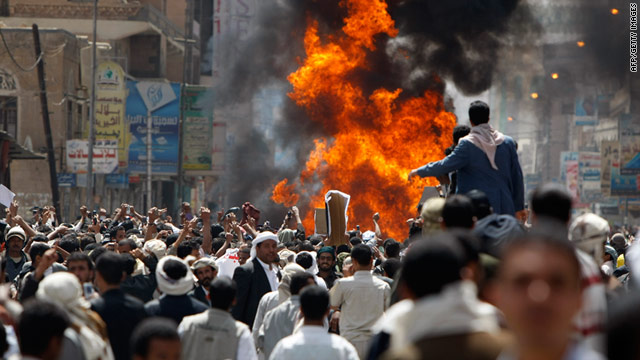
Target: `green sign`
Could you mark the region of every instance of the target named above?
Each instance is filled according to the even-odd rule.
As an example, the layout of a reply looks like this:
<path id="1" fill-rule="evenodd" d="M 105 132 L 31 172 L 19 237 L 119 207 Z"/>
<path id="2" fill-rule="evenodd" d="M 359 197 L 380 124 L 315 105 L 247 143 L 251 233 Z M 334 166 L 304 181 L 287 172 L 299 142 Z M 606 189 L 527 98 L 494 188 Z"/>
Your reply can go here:
<path id="1" fill-rule="evenodd" d="M 183 117 L 183 170 L 208 171 L 212 170 L 213 133 L 212 94 L 209 88 L 200 86 L 186 86 L 184 90 L 183 103 L 184 116 Z"/>

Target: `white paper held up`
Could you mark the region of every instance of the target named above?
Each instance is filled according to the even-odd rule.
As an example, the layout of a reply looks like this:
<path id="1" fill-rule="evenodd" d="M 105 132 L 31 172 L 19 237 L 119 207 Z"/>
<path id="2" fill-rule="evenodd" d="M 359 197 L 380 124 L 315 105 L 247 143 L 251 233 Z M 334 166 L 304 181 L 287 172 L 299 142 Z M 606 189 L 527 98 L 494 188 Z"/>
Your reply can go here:
<path id="1" fill-rule="evenodd" d="M 6 207 L 10 207 L 15 195 L 12 191 L 5 186 L 1 184 L 0 185 L 0 204 L 4 205 Z"/>

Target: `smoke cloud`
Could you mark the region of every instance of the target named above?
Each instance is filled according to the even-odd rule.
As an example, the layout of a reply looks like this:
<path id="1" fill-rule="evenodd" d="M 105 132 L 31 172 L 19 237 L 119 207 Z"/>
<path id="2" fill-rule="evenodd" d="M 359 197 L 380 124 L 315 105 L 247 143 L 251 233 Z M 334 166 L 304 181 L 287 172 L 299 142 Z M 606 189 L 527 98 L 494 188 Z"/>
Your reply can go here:
<path id="1" fill-rule="evenodd" d="M 426 89 L 445 93 L 445 80 L 451 81 L 466 95 L 477 94 L 489 88 L 497 66 L 500 51 L 514 40 L 534 32 L 537 27 L 525 3 L 518 0 L 458 0 L 438 1 L 416 0 L 388 0 L 389 10 L 400 33 L 394 40 L 383 34 L 376 38 L 376 50 L 369 54 L 369 69 L 355 71 L 351 76 L 369 93 L 378 88 L 394 89 L 403 88 L 402 97 L 421 95 Z M 319 36 L 334 33 L 342 28 L 347 11 L 340 0 L 259 0 L 255 30 L 249 38 L 243 41 L 233 60 L 233 64 L 216 85 L 214 98 L 216 111 L 229 112 L 240 104 L 249 104 L 257 92 L 266 87 L 280 87 L 285 93 L 291 89 L 286 80 L 287 76 L 298 68 L 300 59 L 305 57 L 303 39 L 309 17 L 319 22 Z M 294 179 L 303 167 L 313 146 L 313 139 L 322 136 L 330 136 L 336 130 L 311 122 L 303 109 L 297 107 L 288 97 L 284 96 L 281 118 L 268 136 L 260 129 L 254 128 L 250 117 L 235 120 L 241 121 L 227 159 L 226 194 L 230 207 L 251 200 L 266 213 L 285 213 L 281 206 L 275 206 L 269 199 L 273 185 L 284 178 Z M 276 147 L 288 155 L 285 166 L 276 166 L 273 160 Z"/>
<path id="2" fill-rule="evenodd" d="M 583 40 L 586 44 L 583 48 L 571 47 L 577 52 L 576 57 L 580 56 L 592 60 L 597 74 L 602 76 L 602 80 L 609 76 L 621 79 L 628 73 L 629 47 L 629 2 L 622 0 L 613 0 L 609 2 L 609 7 L 601 5 L 584 6 L 577 10 L 576 18 L 580 20 L 577 30 L 585 36 Z M 617 15 L 611 14 L 611 9 L 619 10 Z"/>

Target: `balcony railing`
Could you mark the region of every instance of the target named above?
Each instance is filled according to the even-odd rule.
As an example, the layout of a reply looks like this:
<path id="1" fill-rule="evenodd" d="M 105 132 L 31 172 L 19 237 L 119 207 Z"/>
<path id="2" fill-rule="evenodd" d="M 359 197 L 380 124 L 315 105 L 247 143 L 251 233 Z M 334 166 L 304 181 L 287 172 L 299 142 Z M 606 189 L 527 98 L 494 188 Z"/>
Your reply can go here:
<path id="1" fill-rule="evenodd" d="M 172 40 L 178 38 L 184 38 L 184 33 L 181 27 L 169 20 L 166 15 L 151 5 L 147 4 L 143 5 L 139 4 L 124 4 L 99 6 L 99 20 L 123 20 L 148 22 L 157 31 L 163 34 L 173 43 L 178 47 L 182 49 L 183 45 Z M 92 10 L 94 6 L 90 3 L 74 3 L 70 2 L 65 4 L 8 4 L 9 16 L 14 17 L 54 18 L 77 19 L 91 19 L 93 15 Z M 193 47 L 199 49 L 199 43 L 197 40 Z M 0 0 L 0 5 L 4 3 L 5 0 Z"/>

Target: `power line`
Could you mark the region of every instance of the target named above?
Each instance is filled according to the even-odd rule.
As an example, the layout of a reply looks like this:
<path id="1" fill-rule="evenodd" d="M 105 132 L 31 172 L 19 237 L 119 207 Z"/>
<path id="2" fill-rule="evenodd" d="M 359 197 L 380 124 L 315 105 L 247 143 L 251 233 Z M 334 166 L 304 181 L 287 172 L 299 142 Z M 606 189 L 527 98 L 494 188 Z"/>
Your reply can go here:
<path id="1" fill-rule="evenodd" d="M 60 46 L 48 49 L 43 50 L 45 56 L 50 57 L 54 57 L 61 53 L 65 48 L 67 44 L 67 43 L 66 39 L 65 42 L 60 45 Z"/>
<path id="2" fill-rule="evenodd" d="M 42 61 L 43 56 L 43 52 L 41 51 L 37 59 L 33 65 L 27 68 L 22 67 L 16 60 L 10 50 L 6 41 L 3 33 L 0 28 L 0 37 L 9 56 L 13 63 L 21 70 L 25 72 L 29 72 L 34 70 L 40 61 Z"/>

